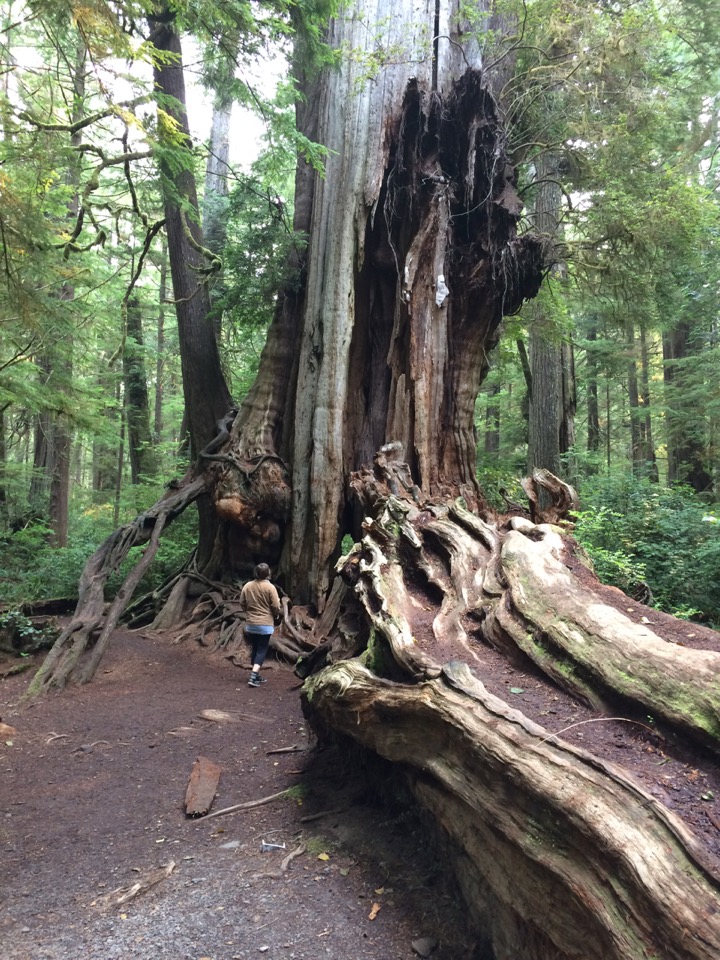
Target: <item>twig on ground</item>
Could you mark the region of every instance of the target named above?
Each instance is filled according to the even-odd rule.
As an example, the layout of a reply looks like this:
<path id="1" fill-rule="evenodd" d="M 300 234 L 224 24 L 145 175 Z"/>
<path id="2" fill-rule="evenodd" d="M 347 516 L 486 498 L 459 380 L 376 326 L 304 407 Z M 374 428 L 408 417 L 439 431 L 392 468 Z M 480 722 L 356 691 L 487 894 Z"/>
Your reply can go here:
<path id="1" fill-rule="evenodd" d="M 242 810 L 254 808 L 271 802 L 289 794 L 289 788 L 261 799 L 238 804 L 219 810 L 200 818 L 195 819 L 194 823 L 202 823 L 209 819 Z"/>
<path id="2" fill-rule="evenodd" d="M 118 888 L 99 898 L 92 904 L 104 907 L 116 907 L 121 906 L 135 898 L 139 894 L 146 891 L 169 876 L 176 869 L 176 863 L 171 860 L 167 865 L 148 872 L 143 878 L 128 886 Z"/>
<path id="3" fill-rule="evenodd" d="M 51 732 L 49 737 L 46 739 L 45 744 L 48 745 L 55 740 L 62 739 L 69 739 L 69 735 L 65 734 L 60 734 L 53 732 Z"/>
<path id="4" fill-rule="evenodd" d="M 348 807 L 343 807 L 341 808 L 335 808 L 326 810 L 300 818 L 300 823 L 308 823 L 326 816 L 345 812 Z"/>
<path id="5" fill-rule="evenodd" d="M 623 722 L 639 726 L 662 739 L 665 739 L 661 733 L 645 724 L 628 718 L 620 717 L 599 717 L 576 722 L 567 726 L 556 732 L 550 734 L 541 740 L 538 746 L 576 727 L 592 723 L 611 722 Z"/>
<path id="6" fill-rule="evenodd" d="M 75 753 L 83 752 L 84 753 L 91 752 L 94 747 L 102 744 L 110 746 L 109 741 L 105 740 L 98 740 L 88 744 L 84 744 L 79 746 L 72 751 L 73 755 Z"/>
<path id="7" fill-rule="evenodd" d="M 306 746 L 294 745 L 293 746 L 283 747 L 271 750 L 266 752 L 266 755 L 271 756 L 269 755 L 284 754 L 298 752 L 304 752 L 308 749 Z"/>
<path id="8" fill-rule="evenodd" d="M 254 874 L 252 879 L 263 879 L 268 878 L 275 879 L 279 879 L 286 873 L 289 866 L 293 859 L 300 856 L 306 852 L 306 844 L 301 843 L 298 847 L 289 853 L 282 861 L 278 870 Z"/>

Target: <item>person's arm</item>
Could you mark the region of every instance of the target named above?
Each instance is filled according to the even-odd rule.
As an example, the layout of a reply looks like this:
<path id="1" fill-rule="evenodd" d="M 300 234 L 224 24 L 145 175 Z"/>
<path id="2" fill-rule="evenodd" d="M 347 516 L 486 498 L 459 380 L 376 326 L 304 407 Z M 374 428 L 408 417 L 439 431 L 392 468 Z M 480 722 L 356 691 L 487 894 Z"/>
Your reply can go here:
<path id="1" fill-rule="evenodd" d="M 247 612 L 246 583 L 241 591 L 239 603 L 241 611 L 246 614 Z"/>
<path id="2" fill-rule="evenodd" d="M 271 598 L 272 602 L 272 614 L 276 622 L 282 619 L 282 608 L 280 602 L 279 596 L 275 587 L 271 584 L 272 590 L 272 594 Z"/>

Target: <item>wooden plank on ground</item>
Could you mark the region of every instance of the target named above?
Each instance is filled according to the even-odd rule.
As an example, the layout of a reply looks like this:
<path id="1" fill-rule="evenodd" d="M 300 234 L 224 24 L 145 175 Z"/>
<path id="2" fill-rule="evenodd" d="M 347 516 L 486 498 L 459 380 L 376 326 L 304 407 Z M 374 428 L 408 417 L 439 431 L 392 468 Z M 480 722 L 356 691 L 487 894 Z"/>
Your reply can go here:
<path id="1" fill-rule="evenodd" d="M 216 793 L 220 777 L 221 767 L 217 764 L 205 757 L 199 755 L 193 766 L 185 795 L 185 812 L 188 817 L 195 817 L 204 815 L 209 811 Z"/>

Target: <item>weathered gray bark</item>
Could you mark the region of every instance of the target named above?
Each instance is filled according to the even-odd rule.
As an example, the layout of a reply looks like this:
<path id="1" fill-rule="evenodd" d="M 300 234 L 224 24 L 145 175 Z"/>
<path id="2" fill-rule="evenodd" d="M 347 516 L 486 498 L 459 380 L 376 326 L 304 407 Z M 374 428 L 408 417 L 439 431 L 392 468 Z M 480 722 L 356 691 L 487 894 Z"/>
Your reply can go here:
<path id="1" fill-rule="evenodd" d="M 203 235 L 207 246 L 212 252 L 221 257 L 225 247 L 227 232 L 227 200 L 229 192 L 230 154 L 230 131 L 232 99 L 222 88 L 216 92 L 213 108 L 203 201 Z M 220 338 L 222 331 L 222 312 L 216 302 L 222 294 L 225 285 L 221 275 L 211 291 L 211 314 L 216 336 Z M 230 76 L 234 70 L 237 52 L 236 42 L 228 65 Z M 228 83 L 229 77 L 224 77 L 220 82 L 221 86 Z"/>
<path id="2" fill-rule="evenodd" d="M 381 16 L 391 57 L 369 84 L 362 52 L 375 56 L 374 35 L 358 12 L 332 22 L 329 43 L 357 51 L 336 70 L 328 71 L 308 104 L 301 128 L 330 149 L 324 178 L 302 170 L 295 228 L 310 234 L 302 288 L 283 298 L 263 356 L 258 379 L 233 428 L 232 448 L 244 474 L 219 467 L 216 506 L 224 517 L 235 518 L 239 529 L 272 512 L 264 498 L 269 487 L 276 493 L 275 520 L 286 539 L 280 567 L 294 599 L 324 605 L 330 585 L 330 568 L 344 530 L 353 525 L 347 494 L 350 475 L 388 441 L 400 441 L 422 493 L 463 494 L 471 504 L 481 500 L 475 477 L 474 403 L 502 315 L 536 292 L 542 265 L 539 245 L 514 237 L 520 206 L 492 96 L 483 85 L 478 44 L 458 29 L 455 5 L 449 2 L 389 7 L 387 20 L 373 8 L 370 17 Z M 254 460 L 270 456 L 283 460 L 265 460 L 273 475 L 257 470 L 255 485 L 244 482 Z M 266 537 L 260 547 L 273 550 Z"/>

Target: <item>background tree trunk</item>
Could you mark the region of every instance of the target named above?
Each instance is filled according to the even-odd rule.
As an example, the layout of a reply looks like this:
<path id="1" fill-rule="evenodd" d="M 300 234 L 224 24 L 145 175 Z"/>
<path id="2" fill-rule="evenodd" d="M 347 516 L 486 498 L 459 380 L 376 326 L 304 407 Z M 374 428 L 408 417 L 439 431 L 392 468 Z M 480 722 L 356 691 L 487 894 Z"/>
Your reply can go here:
<path id="1" fill-rule="evenodd" d="M 165 303 L 167 295 L 167 268 L 168 264 L 167 243 L 163 242 L 160 264 L 160 276 L 158 294 L 158 304 L 156 356 L 154 410 L 153 428 L 154 443 L 158 444 L 162 438 L 163 422 L 164 371 L 165 367 Z"/>
<path id="2" fill-rule="evenodd" d="M 687 371 L 685 362 L 695 353 L 689 322 L 680 322 L 673 329 L 663 333 L 663 343 L 666 437 L 668 458 L 668 483 L 689 483 L 698 493 L 712 489 L 712 479 L 706 467 L 706 454 L 704 442 L 705 427 L 703 420 L 704 411 L 698 409 L 687 387 Z"/>
<path id="3" fill-rule="evenodd" d="M 528 473 L 537 468 L 548 470 L 557 476 L 562 474 L 561 454 L 568 452 L 574 443 L 575 386 L 574 361 L 571 347 L 562 342 L 561 333 L 552 317 L 548 316 L 542 303 L 535 303 L 531 309 L 530 356 L 532 389 L 530 394 L 528 444 Z M 545 240 L 550 250 L 558 250 L 561 238 L 562 193 L 558 179 L 559 157 L 556 153 L 545 151 L 535 161 L 537 187 L 533 215 L 535 229 Z M 559 264 L 555 263 L 555 271 L 558 278 L 562 272 Z M 541 506 L 546 495 L 541 491 Z M 555 252 L 550 256 L 555 261 Z"/>
<path id="4" fill-rule="evenodd" d="M 600 452 L 601 439 L 598 382 L 598 365 L 595 347 L 597 340 L 597 328 L 594 320 L 590 325 L 587 334 L 586 362 L 587 372 L 586 376 L 587 390 L 587 416 L 588 420 L 587 433 L 587 449 L 589 454 L 596 454 Z M 597 468 L 591 465 L 590 468 L 594 473 Z"/>
<path id="5" fill-rule="evenodd" d="M 217 343 L 209 315 L 210 303 L 206 280 L 214 268 L 210 257 L 204 256 L 195 180 L 189 161 L 180 169 L 164 160 L 161 153 L 160 167 L 165 207 L 166 226 L 175 304 L 177 315 L 186 408 L 193 451 L 196 456 L 216 435 L 218 422 L 233 405 L 221 367 Z M 166 7 L 162 19 L 150 21 L 153 41 L 160 54 L 170 54 L 170 60 L 154 67 L 154 76 L 159 98 L 158 106 L 160 135 L 175 139 L 180 138 L 189 150 L 191 146 L 187 117 L 181 43 L 172 15 Z M 174 122 L 169 126 L 163 116 L 168 117 Z"/>
<path id="6" fill-rule="evenodd" d="M 154 477 L 157 472 L 157 464 L 151 438 L 149 402 L 143 347 L 142 318 L 139 299 L 133 296 L 127 303 L 126 333 L 123 360 L 125 395 L 125 410 L 127 421 L 129 450 L 132 482 L 137 484 L 142 477 L 147 478 Z"/>

